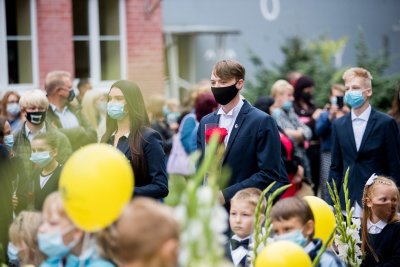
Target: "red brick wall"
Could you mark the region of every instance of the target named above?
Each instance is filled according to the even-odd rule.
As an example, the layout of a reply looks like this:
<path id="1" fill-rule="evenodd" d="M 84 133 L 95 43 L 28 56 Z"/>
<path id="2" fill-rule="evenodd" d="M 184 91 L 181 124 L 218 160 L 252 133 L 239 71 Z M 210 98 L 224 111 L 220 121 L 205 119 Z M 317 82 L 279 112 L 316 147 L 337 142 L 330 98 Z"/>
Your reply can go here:
<path id="1" fill-rule="evenodd" d="M 127 39 L 127 50 L 128 58 L 127 67 L 128 79 L 135 81 L 141 88 L 145 98 L 155 93 L 164 94 L 164 53 L 162 29 L 162 18 L 161 5 L 157 6 L 153 13 L 147 16 L 144 11 L 146 2 L 151 2 L 156 3 L 160 0 L 143 1 L 145 0 L 126 0 Z"/>
<path id="2" fill-rule="evenodd" d="M 53 70 L 65 70 L 71 72 L 72 76 L 74 76 L 74 58 L 73 45 L 72 0 L 37 0 L 37 21 L 38 43 L 38 50 L 40 86 L 44 86 L 44 80 L 47 73 Z"/>

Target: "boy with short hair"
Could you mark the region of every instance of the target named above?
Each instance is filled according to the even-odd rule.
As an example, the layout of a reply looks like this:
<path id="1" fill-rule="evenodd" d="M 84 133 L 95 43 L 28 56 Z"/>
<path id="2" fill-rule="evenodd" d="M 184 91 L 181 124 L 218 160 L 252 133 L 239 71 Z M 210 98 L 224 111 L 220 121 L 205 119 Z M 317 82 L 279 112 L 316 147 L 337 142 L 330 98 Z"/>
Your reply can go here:
<path id="1" fill-rule="evenodd" d="M 282 240 L 292 241 L 304 248 L 312 260 L 314 260 L 322 246 L 322 239 L 314 238 L 315 226 L 314 216 L 310 207 L 304 199 L 297 197 L 290 197 L 278 201 L 271 209 L 270 217 L 272 221 L 272 230 L 274 234 L 273 238 L 275 241 Z M 344 265 L 336 255 L 332 251 L 328 250 L 322 254 L 318 267 L 342 267 Z"/>
<path id="2" fill-rule="evenodd" d="M 248 246 L 251 241 L 254 229 L 255 217 L 255 211 L 259 198 L 262 193 L 258 188 L 247 188 L 239 191 L 232 197 L 230 204 L 229 222 L 231 230 L 234 234 L 230 239 L 226 246 L 226 253 L 228 258 L 232 260 L 235 266 L 246 266 L 246 260 L 248 252 Z M 261 208 L 261 212 L 263 215 L 266 207 L 266 201 L 264 198 Z"/>

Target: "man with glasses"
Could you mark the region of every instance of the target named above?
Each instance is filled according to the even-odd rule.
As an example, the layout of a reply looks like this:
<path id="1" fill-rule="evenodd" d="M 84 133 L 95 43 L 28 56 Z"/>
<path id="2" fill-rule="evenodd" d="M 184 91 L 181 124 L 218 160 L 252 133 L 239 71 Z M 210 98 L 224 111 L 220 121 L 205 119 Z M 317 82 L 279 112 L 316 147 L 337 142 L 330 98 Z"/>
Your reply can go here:
<path id="1" fill-rule="evenodd" d="M 90 143 L 95 143 L 97 140 L 97 134 L 88 121 L 77 107 L 69 104 L 75 97 L 74 90 L 73 92 L 71 77 L 69 73 L 65 71 L 53 71 L 48 73 L 45 80 L 45 88 L 50 105 L 46 119 L 49 123 L 62 131 L 70 140 L 73 150 L 75 150 Z"/>

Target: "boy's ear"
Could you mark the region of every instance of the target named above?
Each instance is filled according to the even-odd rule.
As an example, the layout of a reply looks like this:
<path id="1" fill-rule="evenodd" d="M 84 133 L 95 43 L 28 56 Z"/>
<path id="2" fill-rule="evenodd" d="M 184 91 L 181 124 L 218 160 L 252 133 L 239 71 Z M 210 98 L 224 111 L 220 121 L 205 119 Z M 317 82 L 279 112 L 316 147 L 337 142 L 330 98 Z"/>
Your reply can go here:
<path id="1" fill-rule="evenodd" d="M 309 239 L 312 239 L 314 234 L 315 228 L 315 222 L 312 220 L 308 220 L 304 226 L 303 230 L 303 234 L 307 237 L 309 237 Z"/>
<path id="2" fill-rule="evenodd" d="M 54 149 L 51 151 L 53 158 L 56 158 L 58 153 L 56 149 Z"/>
<path id="3" fill-rule="evenodd" d="M 179 249 L 179 241 L 176 239 L 170 238 L 172 239 L 167 240 L 162 246 L 159 251 L 160 260 L 162 261 L 164 265 L 163 266 L 173 267 L 177 266 L 178 255 Z"/>

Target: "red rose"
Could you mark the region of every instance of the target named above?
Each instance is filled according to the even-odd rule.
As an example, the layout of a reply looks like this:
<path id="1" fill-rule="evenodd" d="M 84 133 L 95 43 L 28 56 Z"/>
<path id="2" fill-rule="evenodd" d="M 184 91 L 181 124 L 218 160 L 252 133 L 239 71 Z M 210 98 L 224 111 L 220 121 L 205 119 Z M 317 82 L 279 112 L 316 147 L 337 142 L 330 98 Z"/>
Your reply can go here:
<path id="1" fill-rule="evenodd" d="M 216 127 L 218 128 L 213 128 L 206 130 L 205 134 L 206 136 L 206 142 L 208 145 L 209 141 L 214 134 L 217 134 L 219 137 L 219 141 L 218 139 L 219 144 L 225 143 L 224 142 L 225 138 L 228 134 L 228 132 L 226 128 L 220 128 Z"/>

